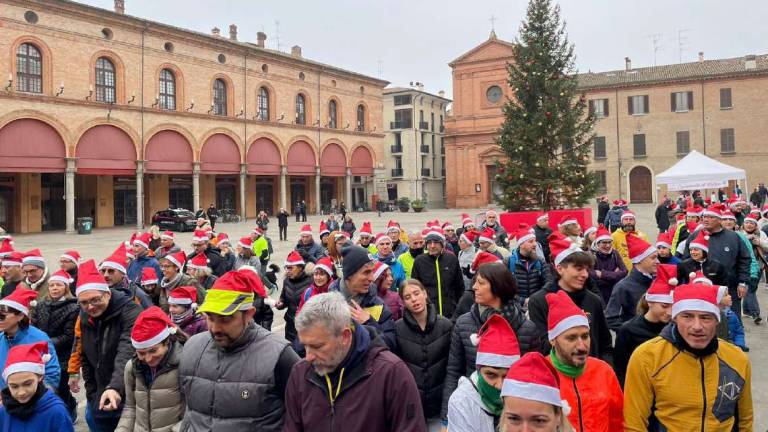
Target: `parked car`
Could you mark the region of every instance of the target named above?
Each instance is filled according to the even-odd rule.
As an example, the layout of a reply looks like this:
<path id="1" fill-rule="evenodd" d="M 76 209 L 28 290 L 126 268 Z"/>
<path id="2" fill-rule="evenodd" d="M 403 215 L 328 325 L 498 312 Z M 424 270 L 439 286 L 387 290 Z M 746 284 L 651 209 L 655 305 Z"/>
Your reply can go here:
<path id="1" fill-rule="evenodd" d="M 196 220 L 193 213 L 191 211 L 184 209 L 172 209 L 168 209 L 159 211 L 154 214 L 152 218 L 152 224 L 156 225 L 162 229 L 178 231 L 182 232 L 195 230 L 196 224 Z"/>

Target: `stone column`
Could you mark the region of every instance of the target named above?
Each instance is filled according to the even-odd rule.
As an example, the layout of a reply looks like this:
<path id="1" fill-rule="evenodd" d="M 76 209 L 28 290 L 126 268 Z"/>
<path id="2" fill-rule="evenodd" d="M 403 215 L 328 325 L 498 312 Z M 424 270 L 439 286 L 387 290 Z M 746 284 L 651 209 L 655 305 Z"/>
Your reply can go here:
<path id="1" fill-rule="evenodd" d="M 351 212 L 353 208 L 352 203 L 352 173 L 351 168 L 347 168 L 346 170 L 345 185 L 346 189 L 345 198 L 345 205 L 349 212 Z"/>
<path id="2" fill-rule="evenodd" d="M 140 231 L 144 229 L 144 190 L 143 185 L 144 165 L 144 161 L 137 160 L 136 167 L 136 213 L 137 211 L 136 220 L 137 231 L 138 229 Z"/>
<path id="3" fill-rule="evenodd" d="M 200 207 L 200 162 L 193 162 L 193 177 L 192 181 L 193 195 L 193 208 L 192 213 L 196 212 Z"/>
<path id="4" fill-rule="evenodd" d="M 242 220 L 245 221 L 246 219 L 246 211 L 247 207 L 246 202 L 247 172 L 247 164 L 241 164 L 240 181 L 240 212 Z"/>
<path id="5" fill-rule="evenodd" d="M 76 232 L 75 225 L 75 186 L 76 164 L 75 158 L 66 158 L 65 181 L 66 223 L 66 233 L 71 234 Z"/>
<path id="6" fill-rule="evenodd" d="M 279 194 L 280 200 L 280 207 L 286 209 L 286 211 L 290 211 L 287 202 L 287 175 L 288 173 L 287 166 L 282 166 L 280 176 Z"/>
<path id="7" fill-rule="evenodd" d="M 320 214 L 321 210 L 321 196 L 320 192 L 321 176 L 321 170 L 319 166 L 317 166 L 315 172 L 315 198 L 316 214 Z"/>

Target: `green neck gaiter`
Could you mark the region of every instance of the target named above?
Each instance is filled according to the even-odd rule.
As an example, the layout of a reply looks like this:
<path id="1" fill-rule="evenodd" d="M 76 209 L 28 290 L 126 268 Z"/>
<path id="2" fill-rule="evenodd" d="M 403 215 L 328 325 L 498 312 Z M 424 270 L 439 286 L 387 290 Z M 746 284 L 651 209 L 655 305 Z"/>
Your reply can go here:
<path id="1" fill-rule="evenodd" d="M 500 416 L 503 409 L 503 402 L 500 394 L 500 390 L 489 384 L 485 380 L 478 370 L 477 377 L 477 389 L 481 397 L 481 399 L 487 410 L 495 416 Z"/>
<path id="2" fill-rule="evenodd" d="M 585 369 L 586 365 L 579 367 L 568 365 L 561 362 L 556 355 L 553 348 L 550 353 L 550 359 L 554 367 L 559 371 L 571 378 L 577 378 L 582 375 Z"/>

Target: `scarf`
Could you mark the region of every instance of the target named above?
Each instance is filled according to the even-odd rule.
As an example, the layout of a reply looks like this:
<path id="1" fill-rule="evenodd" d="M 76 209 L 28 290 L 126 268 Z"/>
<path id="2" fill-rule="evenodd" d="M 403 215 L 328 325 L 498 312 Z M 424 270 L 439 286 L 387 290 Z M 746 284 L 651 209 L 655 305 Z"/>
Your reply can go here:
<path id="1" fill-rule="evenodd" d="M 481 398 L 482 403 L 490 413 L 497 417 L 501 415 L 503 408 L 503 402 L 500 394 L 501 390 L 487 383 L 479 371 L 477 373 L 477 390 Z"/>
<path id="2" fill-rule="evenodd" d="M 585 369 L 586 364 L 580 367 L 565 364 L 560 361 L 555 353 L 553 348 L 550 353 L 550 359 L 554 367 L 565 375 L 573 379 L 577 378 L 582 375 Z"/>
<path id="3" fill-rule="evenodd" d="M 409 253 L 414 259 L 416 258 L 420 255 L 424 254 L 424 250 L 423 248 L 419 248 L 415 249 L 409 248 Z"/>
<path id="4" fill-rule="evenodd" d="M 31 399 L 27 402 L 22 404 L 12 397 L 9 388 L 5 388 L 0 392 L 0 396 L 2 399 L 3 406 L 7 413 L 13 417 L 23 420 L 27 420 L 35 413 L 37 402 L 44 396 L 47 391 L 47 389 L 43 383 L 39 382 L 35 393 Z"/>
<path id="5" fill-rule="evenodd" d="M 170 314 L 170 316 L 174 324 L 178 325 L 176 326 L 181 326 L 182 323 L 194 314 L 194 310 L 190 307 L 184 313 L 180 314 Z"/>
<path id="6" fill-rule="evenodd" d="M 29 286 L 30 289 L 37 291 L 38 287 L 44 282 L 46 281 L 49 274 L 49 269 L 45 266 L 43 276 L 36 282 L 32 284 L 27 277 L 24 279 L 25 283 Z"/>
<path id="7" fill-rule="evenodd" d="M 169 280 L 165 277 L 161 280 L 160 285 L 162 288 L 166 288 L 176 283 L 181 279 L 182 275 L 182 273 L 178 273 L 172 280 Z"/>

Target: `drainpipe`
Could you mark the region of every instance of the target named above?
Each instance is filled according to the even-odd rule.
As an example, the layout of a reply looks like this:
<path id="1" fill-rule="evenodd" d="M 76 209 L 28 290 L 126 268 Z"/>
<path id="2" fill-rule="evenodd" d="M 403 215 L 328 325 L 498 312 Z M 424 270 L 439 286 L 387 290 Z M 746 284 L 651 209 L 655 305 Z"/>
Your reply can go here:
<path id="1" fill-rule="evenodd" d="M 702 111 L 701 116 L 702 126 L 703 148 L 703 154 L 706 155 L 706 134 L 705 115 L 704 82 L 702 79 L 701 84 L 701 107 Z"/>
<path id="2" fill-rule="evenodd" d="M 622 175 L 621 170 L 622 162 L 621 164 L 620 141 L 619 116 L 619 106 L 618 89 L 615 90 L 616 110 L 616 130 L 617 150 L 618 172 L 619 198 L 622 199 Z"/>
<path id="3" fill-rule="evenodd" d="M 145 39 L 149 24 L 148 22 L 144 22 L 144 28 L 142 29 L 141 40 L 141 83 L 140 96 L 141 100 L 140 105 L 141 130 L 140 145 L 140 156 L 137 161 L 136 168 L 136 228 L 143 231 L 144 225 L 144 186 L 143 182 L 144 168 L 144 148 L 145 126 L 144 118 L 145 110 L 144 88 L 145 86 Z"/>
<path id="4" fill-rule="evenodd" d="M 247 106 L 247 97 L 248 93 L 247 78 L 247 65 L 248 51 L 246 50 L 244 54 L 244 75 L 243 98 L 243 155 L 240 157 L 245 157 L 247 154 L 248 145 L 247 124 L 248 119 Z M 245 221 L 247 212 L 246 198 L 247 176 L 247 165 L 242 162 L 239 179 L 240 181 L 240 211 L 242 220 Z"/>
<path id="5" fill-rule="evenodd" d="M 320 83 L 322 67 L 317 70 L 317 105 L 316 112 L 317 134 L 318 158 L 321 157 L 320 151 L 321 143 L 321 119 L 320 121 L 322 103 L 321 102 L 321 94 Z M 316 208 L 316 213 L 321 215 L 321 195 L 320 191 L 321 185 L 320 178 L 321 176 L 320 171 L 319 158 L 316 173 L 316 180 L 315 184 L 316 188 L 315 192 Z"/>

